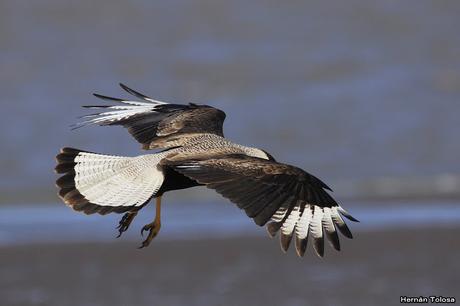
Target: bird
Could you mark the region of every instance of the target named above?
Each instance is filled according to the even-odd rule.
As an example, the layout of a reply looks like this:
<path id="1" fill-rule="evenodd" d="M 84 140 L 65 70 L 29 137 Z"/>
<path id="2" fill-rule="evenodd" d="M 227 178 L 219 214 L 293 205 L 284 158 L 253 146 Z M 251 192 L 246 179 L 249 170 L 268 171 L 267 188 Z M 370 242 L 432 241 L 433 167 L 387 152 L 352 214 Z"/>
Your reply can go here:
<path id="1" fill-rule="evenodd" d="M 142 227 L 140 234 L 149 233 L 139 248 L 147 247 L 160 231 L 162 197 L 166 192 L 200 186 L 212 189 L 232 202 L 259 226 L 265 226 L 270 237 L 274 237 L 279 233 L 281 250 L 287 252 L 293 239 L 297 256 L 303 257 L 310 239 L 317 255 L 323 258 L 326 239 L 337 252 L 341 249 L 337 231 L 350 240 L 353 236 L 343 217 L 354 222 L 360 222 L 337 203 L 330 194 L 332 190 L 320 179 L 297 167 L 276 161 L 274 157 L 264 150 L 239 144 L 224 137 L 223 126 L 226 115 L 222 110 L 206 105 L 192 103 L 184 104 L 169 103 L 153 99 L 120 83 L 121 88 L 136 99 L 120 99 L 94 93 L 97 98 L 110 102 L 109 105 L 87 105 L 82 107 L 98 112 L 82 116 L 82 121 L 72 126 L 73 129 L 91 125 L 106 126 L 122 126 L 140 143 L 143 150 L 151 150 L 147 154 L 131 157 L 108 155 L 67 147 L 62 148 L 56 158 L 55 172 L 60 175 L 56 182 L 60 199 L 74 210 L 88 214 L 124 213 L 117 227 L 119 237 L 127 230 L 139 211 L 154 199 L 156 207 L 154 221 Z"/>

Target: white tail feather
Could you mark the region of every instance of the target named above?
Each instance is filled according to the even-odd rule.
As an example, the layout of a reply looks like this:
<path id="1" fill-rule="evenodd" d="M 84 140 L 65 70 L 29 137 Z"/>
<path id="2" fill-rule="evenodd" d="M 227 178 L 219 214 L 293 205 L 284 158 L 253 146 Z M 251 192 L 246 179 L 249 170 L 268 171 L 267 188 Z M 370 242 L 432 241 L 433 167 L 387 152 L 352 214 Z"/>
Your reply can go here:
<path id="1" fill-rule="evenodd" d="M 149 200 L 160 188 L 164 179 L 163 173 L 156 167 L 162 156 L 155 154 L 145 155 L 137 157 L 123 157 L 103 155 L 84 152 L 80 152 L 75 159 L 75 186 L 80 193 L 90 202 L 101 206 L 139 206 Z"/>

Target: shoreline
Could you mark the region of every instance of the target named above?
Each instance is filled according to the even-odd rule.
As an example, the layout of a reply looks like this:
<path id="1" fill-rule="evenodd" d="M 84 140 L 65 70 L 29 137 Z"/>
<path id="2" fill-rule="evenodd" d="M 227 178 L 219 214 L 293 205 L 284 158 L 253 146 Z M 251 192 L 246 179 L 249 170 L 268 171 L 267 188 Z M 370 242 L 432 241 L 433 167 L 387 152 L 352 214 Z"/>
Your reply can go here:
<path id="1" fill-rule="evenodd" d="M 332 180 L 329 184 L 335 192 L 331 194 L 336 197 L 338 201 L 351 202 L 355 201 L 362 202 L 364 201 L 369 202 L 389 201 L 393 202 L 416 201 L 423 202 L 436 200 L 445 201 L 460 201 L 460 175 L 447 173 L 432 176 L 396 177 L 375 177 L 364 179 L 340 179 Z M 4 188 L 0 189 L 0 206 L 7 204 L 18 204 L 34 202 L 47 203 L 58 201 L 57 189 L 50 185 L 40 186 L 29 186 L 27 194 L 23 194 L 24 186 L 20 189 Z M 190 189 L 173 195 L 172 199 L 179 201 L 190 199 L 197 201 L 201 200 L 210 201 L 216 197 L 214 192 L 203 189 Z"/>
<path id="2" fill-rule="evenodd" d="M 353 241 L 341 237 L 342 252 L 336 252 L 327 244 L 325 258 L 316 258 L 310 244 L 304 258 L 298 258 L 292 247 L 287 254 L 283 254 L 276 239 L 265 237 L 241 237 L 221 239 L 172 240 L 162 239 L 154 240 L 148 248 L 141 250 L 136 249 L 137 243 L 130 242 L 104 243 L 48 244 L 0 247 L 0 294 L 7 305 L 223 305 L 329 305 L 386 305 L 399 303 L 399 296 L 438 295 L 450 296 L 455 295 L 459 279 L 460 264 L 458 260 L 460 254 L 456 227 L 383 231 L 358 233 Z"/>

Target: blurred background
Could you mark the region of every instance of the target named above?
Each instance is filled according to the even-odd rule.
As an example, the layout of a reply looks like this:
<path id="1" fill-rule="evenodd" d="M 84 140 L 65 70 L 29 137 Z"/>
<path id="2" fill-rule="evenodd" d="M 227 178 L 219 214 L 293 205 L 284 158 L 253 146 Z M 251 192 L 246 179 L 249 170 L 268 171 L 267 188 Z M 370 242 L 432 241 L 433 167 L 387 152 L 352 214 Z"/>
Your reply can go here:
<path id="1" fill-rule="evenodd" d="M 0 293 L 3 305 L 396 305 L 400 296 L 455 295 L 460 278 L 460 247 L 458 233 L 460 226 L 460 124 L 460 2 L 455 0 L 360 1 L 182 1 L 60 1 L 54 0 L 24 1 L 0 0 L 1 175 L 0 180 Z M 71 131 L 69 126 L 86 113 L 80 106 L 99 102 L 90 94 L 94 92 L 117 97 L 128 97 L 118 86 L 119 81 L 156 99 L 172 102 L 209 104 L 226 111 L 225 136 L 239 143 L 266 149 L 279 161 L 294 164 L 321 178 L 334 189 L 334 197 L 362 223 L 350 225 L 356 239 L 342 241 L 342 253 L 327 247 L 325 259 L 317 259 L 310 248 L 304 259 L 298 259 L 292 251 L 284 255 L 275 242 L 231 203 L 203 187 L 167 194 L 164 198 L 162 232 L 147 250 L 138 251 L 140 228 L 155 215 L 152 207 L 145 209 L 122 239 L 114 239 L 119 215 L 85 217 L 70 210 L 56 197 L 54 159 L 60 147 L 69 146 L 97 152 L 132 156 L 140 154 L 139 145 L 121 128 L 92 127 Z"/>

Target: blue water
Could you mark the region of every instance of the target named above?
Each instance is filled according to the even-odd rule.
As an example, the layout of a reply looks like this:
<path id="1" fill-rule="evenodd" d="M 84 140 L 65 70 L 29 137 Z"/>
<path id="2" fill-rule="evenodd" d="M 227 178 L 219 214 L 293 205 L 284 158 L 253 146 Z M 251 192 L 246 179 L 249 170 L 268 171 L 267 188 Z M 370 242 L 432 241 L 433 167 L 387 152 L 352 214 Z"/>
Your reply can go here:
<path id="1" fill-rule="evenodd" d="M 401 176 L 405 177 L 437 175 L 443 173 L 460 173 L 460 144 L 458 140 L 460 105 L 460 35 L 459 1 L 385 1 L 319 2 L 299 1 L 284 6 L 275 2 L 258 4 L 240 0 L 223 2 L 203 1 L 83 1 L 73 2 L 51 0 L 35 1 L 3 0 L 0 5 L 0 85 L 2 116 L 0 121 L 1 167 L 0 190 L 22 191 L 34 187 L 52 194 L 55 177 L 52 172 L 55 155 L 61 146 L 72 146 L 105 153 L 135 155 L 140 153 L 139 146 L 121 129 L 96 127 L 70 132 L 68 126 L 84 113 L 80 106 L 97 102 L 91 92 L 127 97 L 116 85 L 123 82 L 142 92 L 167 101 L 207 103 L 222 108 L 228 114 L 224 133 L 235 141 L 264 148 L 281 161 L 292 162 L 326 180 Z"/>
<path id="2" fill-rule="evenodd" d="M 0 245 L 39 243 L 86 242 L 97 241 L 114 242 L 116 234 L 115 228 L 121 215 L 89 216 L 75 212 L 61 204 L 52 204 L 43 206 L 25 205 L 0 207 Z M 163 206 L 162 217 L 162 228 L 158 239 L 199 239 L 232 237 L 246 235 L 255 236 L 266 235 L 264 228 L 259 228 L 241 211 L 229 203 L 207 203 L 203 204 L 193 203 L 175 203 Z M 364 231 L 389 230 L 409 228 L 444 227 L 460 227 L 460 205 L 456 203 L 400 203 L 370 203 L 361 203 L 346 208 L 351 214 L 362 222 L 358 223 L 348 222 L 351 231 L 358 234 Z M 121 239 L 138 242 L 142 240 L 140 230 L 144 224 L 151 222 L 154 215 L 153 207 L 146 207 L 138 215 L 129 229 Z"/>

